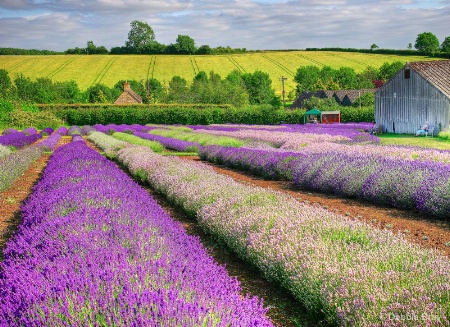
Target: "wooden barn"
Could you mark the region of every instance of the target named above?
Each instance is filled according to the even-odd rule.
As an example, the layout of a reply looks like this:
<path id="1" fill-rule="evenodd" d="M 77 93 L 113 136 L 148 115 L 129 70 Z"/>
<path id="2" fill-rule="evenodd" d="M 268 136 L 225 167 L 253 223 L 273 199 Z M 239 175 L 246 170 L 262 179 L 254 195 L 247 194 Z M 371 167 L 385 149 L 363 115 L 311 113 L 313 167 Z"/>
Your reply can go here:
<path id="1" fill-rule="evenodd" d="M 124 91 L 117 99 L 114 103 L 115 104 L 128 104 L 143 103 L 142 99 L 137 93 L 132 90 L 129 83 L 125 81 L 124 86 Z"/>
<path id="2" fill-rule="evenodd" d="M 408 63 L 392 78 L 379 89 L 375 93 L 375 119 L 378 124 L 381 125 L 384 132 L 413 134 L 423 125 L 427 123 L 435 134 L 441 130 L 449 128 L 450 110 L 450 60 L 440 60 L 438 61 L 416 62 Z"/>

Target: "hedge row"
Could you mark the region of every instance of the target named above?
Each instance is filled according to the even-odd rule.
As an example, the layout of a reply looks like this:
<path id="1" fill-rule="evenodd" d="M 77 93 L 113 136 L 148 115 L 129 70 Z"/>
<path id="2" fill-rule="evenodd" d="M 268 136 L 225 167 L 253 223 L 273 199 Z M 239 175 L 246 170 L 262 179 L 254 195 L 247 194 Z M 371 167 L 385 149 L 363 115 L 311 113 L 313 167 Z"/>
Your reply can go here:
<path id="1" fill-rule="evenodd" d="M 71 125 L 120 124 L 174 124 L 199 125 L 231 123 L 248 124 L 256 124 L 303 123 L 304 110 L 293 110 L 273 109 L 269 107 L 251 107 L 243 109 L 216 107 L 208 107 L 206 106 L 202 108 L 181 106 L 177 107 L 163 107 L 151 108 L 139 106 L 135 106 L 119 107 L 115 106 L 88 108 L 75 108 L 59 106 L 51 109 L 54 114 L 64 120 L 66 124 Z M 341 110 L 341 122 L 374 121 L 374 112 L 373 108 L 357 108 L 343 107 Z"/>

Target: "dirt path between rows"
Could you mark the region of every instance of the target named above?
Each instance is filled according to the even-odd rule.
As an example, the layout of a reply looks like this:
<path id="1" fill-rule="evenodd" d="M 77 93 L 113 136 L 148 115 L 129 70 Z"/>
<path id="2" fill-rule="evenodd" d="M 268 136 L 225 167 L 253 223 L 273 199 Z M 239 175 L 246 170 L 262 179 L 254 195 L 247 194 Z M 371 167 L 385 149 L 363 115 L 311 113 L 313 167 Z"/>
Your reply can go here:
<path id="1" fill-rule="evenodd" d="M 344 199 L 332 195 L 299 190 L 295 189 L 292 183 L 287 181 L 281 181 L 267 180 L 263 178 L 255 176 L 249 173 L 235 170 L 222 166 L 215 165 L 208 162 L 202 161 L 197 157 L 186 157 L 180 156 L 180 158 L 187 160 L 200 161 L 210 166 L 218 173 L 229 176 L 237 181 L 245 184 L 254 185 L 279 191 L 289 194 L 300 202 L 305 202 L 311 205 L 320 206 L 330 211 L 338 213 L 353 219 L 364 221 L 377 228 L 391 230 L 395 233 L 400 233 L 404 235 L 407 240 L 427 248 L 436 249 L 445 255 L 450 257 L 450 222 L 425 217 L 413 211 L 396 209 L 387 207 L 383 207 L 370 203 L 352 199 Z"/>

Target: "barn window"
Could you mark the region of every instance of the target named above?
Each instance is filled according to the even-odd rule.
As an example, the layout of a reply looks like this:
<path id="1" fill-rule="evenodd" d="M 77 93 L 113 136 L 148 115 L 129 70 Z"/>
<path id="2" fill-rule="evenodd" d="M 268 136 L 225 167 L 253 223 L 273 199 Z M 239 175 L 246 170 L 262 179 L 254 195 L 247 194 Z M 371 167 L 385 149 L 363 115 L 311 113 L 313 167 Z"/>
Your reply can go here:
<path id="1" fill-rule="evenodd" d="M 410 79 L 410 69 L 408 68 L 407 67 L 404 71 L 404 78 L 406 79 Z"/>

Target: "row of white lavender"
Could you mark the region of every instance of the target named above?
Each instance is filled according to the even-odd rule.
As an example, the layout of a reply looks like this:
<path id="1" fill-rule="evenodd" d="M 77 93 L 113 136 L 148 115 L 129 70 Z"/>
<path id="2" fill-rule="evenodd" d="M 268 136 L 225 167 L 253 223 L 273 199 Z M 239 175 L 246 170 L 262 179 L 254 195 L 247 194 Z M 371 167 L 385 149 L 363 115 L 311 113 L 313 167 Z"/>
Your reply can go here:
<path id="1" fill-rule="evenodd" d="M 335 135 L 327 134 L 327 130 L 323 130 L 324 134 L 313 134 L 307 133 L 307 129 L 300 132 L 272 132 L 264 130 L 253 129 L 249 129 L 234 131 L 225 131 L 209 129 L 196 129 L 195 132 L 221 136 L 228 136 L 241 139 L 262 141 L 272 144 L 281 150 L 290 151 L 299 151 L 303 153 L 323 153 L 327 152 L 346 153 L 352 152 L 357 153 L 385 157 L 390 156 L 409 160 L 436 161 L 450 163 L 450 151 L 403 146 L 382 146 L 375 142 L 371 142 L 367 144 L 360 144 L 352 142 L 350 138 L 345 136 L 345 133 Z M 343 127 L 343 131 L 347 130 Z"/>
<path id="2" fill-rule="evenodd" d="M 31 164 L 42 156 L 45 151 L 52 151 L 56 146 L 61 136 L 59 133 L 54 133 L 38 144 L 29 146 L 21 149 L 15 152 L 0 158 L 0 191 L 4 190 L 14 182 Z"/>
<path id="3" fill-rule="evenodd" d="M 214 262 L 196 237 L 189 236 L 150 196 L 114 164 L 87 146 L 81 136 L 75 135 L 71 143 L 56 149 L 31 196 L 22 206 L 23 223 L 14 237 L 8 242 L 4 251 L 5 259 L 1 264 L 0 285 L 0 326 L 213 326 L 272 326 L 260 301 L 240 294 L 241 289 L 237 280 L 229 276 L 223 267 Z"/>
<path id="4" fill-rule="evenodd" d="M 178 158 L 160 156 L 143 147 L 125 146 L 117 152 L 117 158 L 134 174 L 146 179 L 150 185 L 195 217 L 205 229 L 223 241 L 241 257 L 257 266 L 268 279 L 279 282 L 310 310 L 324 314 L 327 321 L 343 326 L 442 326 L 450 324 L 450 261 L 436 252 L 407 242 L 401 236 L 385 230 L 376 230 L 361 222 L 353 221 L 320 208 L 304 205 L 285 195 L 269 190 L 243 185 L 225 176 L 217 174 L 205 164 L 184 161 Z M 107 138 L 102 138 L 102 146 L 109 148 Z"/>

